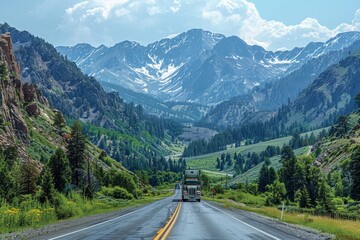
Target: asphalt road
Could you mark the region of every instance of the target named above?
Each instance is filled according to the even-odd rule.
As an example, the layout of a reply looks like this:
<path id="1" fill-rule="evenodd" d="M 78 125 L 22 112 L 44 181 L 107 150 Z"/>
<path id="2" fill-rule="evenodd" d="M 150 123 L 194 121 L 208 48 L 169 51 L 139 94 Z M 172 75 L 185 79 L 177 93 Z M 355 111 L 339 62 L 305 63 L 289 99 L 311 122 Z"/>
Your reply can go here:
<path id="1" fill-rule="evenodd" d="M 284 239 L 288 240 L 293 239 L 298 239 L 286 233 L 277 230 L 242 216 L 237 215 L 233 211 L 222 208 L 219 206 L 214 206 L 210 203 L 204 202 L 199 203 L 195 202 L 184 202 L 180 211 L 180 214 L 174 227 L 170 233 L 168 239 L 220 239 L 224 240 L 229 239 L 234 239 L 238 240 L 243 239 Z"/>
<path id="2" fill-rule="evenodd" d="M 219 239 L 223 240 L 228 239 L 284 239 L 288 240 L 295 239 L 299 239 L 290 234 L 285 230 L 279 230 L 270 225 L 265 224 L 250 218 L 239 212 L 232 210 L 223 208 L 218 204 L 203 201 L 201 202 L 183 202 L 176 222 L 167 239 Z M 153 239 L 156 234 L 165 224 L 174 211 L 180 199 L 180 191 L 178 190 L 174 196 L 164 199 L 131 212 L 126 213 L 116 217 L 98 222 L 70 228 L 43 236 L 35 239 L 141 239 Z"/>
<path id="3" fill-rule="evenodd" d="M 75 227 L 57 232 L 38 237 L 35 239 L 60 239 L 62 240 L 98 239 L 104 240 L 109 239 L 152 239 L 156 234 L 158 230 L 164 226 L 171 215 L 174 211 L 179 201 L 177 197 L 179 192 L 176 192 L 176 195 L 156 202 L 131 212 L 118 216 L 114 218 L 80 226 Z"/>

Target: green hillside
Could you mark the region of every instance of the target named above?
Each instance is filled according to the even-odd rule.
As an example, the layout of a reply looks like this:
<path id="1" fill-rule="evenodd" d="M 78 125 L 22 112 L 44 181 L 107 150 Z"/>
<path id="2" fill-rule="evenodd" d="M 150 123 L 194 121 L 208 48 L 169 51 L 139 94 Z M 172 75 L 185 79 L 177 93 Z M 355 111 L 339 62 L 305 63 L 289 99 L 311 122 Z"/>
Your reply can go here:
<path id="1" fill-rule="evenodd" d="M 292 137 L 290 136 L 286 137 L 280 138 L 254 144 L 247 145 L 243 145 L 239 147 L 234 147 L 230 144 L 226 150 L 208 154 L 192 157 L 186 158 L 187 165 L 190 167 L 212 171 L 219 171 L 216 168 L 216 159 L 221 156 L 222 153 L 233 155 L 236 153 L 239 154 L 246 155 L 254 152 L 259 154 L 261 152 L 265 150 L 268 146 L 281 147 L 289 143 Z M 329 128 L 322 128 L 324 129 L 319 129 L 301 134 L 299 136 L 311 135 L 312 132 L 316 136 L 321 132 Z M 230 173 L 234 173 L 233 167 L 226 170 Z"/>

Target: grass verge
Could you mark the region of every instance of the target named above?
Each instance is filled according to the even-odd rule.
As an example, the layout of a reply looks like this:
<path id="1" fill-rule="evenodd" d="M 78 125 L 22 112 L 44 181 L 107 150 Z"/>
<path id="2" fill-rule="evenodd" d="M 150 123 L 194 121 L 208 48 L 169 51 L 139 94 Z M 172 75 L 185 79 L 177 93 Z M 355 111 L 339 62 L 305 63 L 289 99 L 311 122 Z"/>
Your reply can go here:
<path id="1" fill-rule="evenodd" d="M 319 230 L 323 232 L 332 234 L 336 236 L 336 239 L 343 240 L 351 240 L 360 239 L 360 221 L 345 220 L 333 219 L 328 217 L 320 216 L 314 216 L 306 214 L 296 213 L 290 213 L 285 211 L 283 219 L 283 222 L 304 226 Z M 260 206 L 253 207 L 233 201 L 229 199 L 220 199 L 208 197 L 204 197 L 205 201 L 206 200 L 212 201 L 224 204 L 227 207 L 231 207 L 243 210 L 260 214 L 269 217 L 279 219 L 281 215 L 281 211 L 274 207 L 258 207 Z"/>
<path id="2" fill-rule="evenodd" d="M 105 198 L 89 200 L 84 199 L 77 196 L 68 199 L 57 209 L 47 205 L 42 205 L 32 199 L 28 199 L 26 206 L 24 205 L 18 207 L 14 207 L 3 203 L 0 204 L 0 234 L 3 234 L 15 232 L 29 228 L 40 228 L 49 224 L 65 220 L 74 219 L 99 214 L 107 213 L 131 207 L 144 205 L 171 196 L 174 192 L 171 190 L 160 190 L 153 194 L 143 195 L 140 199 L 124 200 L 122 199 L 116 200 L 109 198 Z M 58 215 L 59 210 L 63 216 L 60 219 Z"/>

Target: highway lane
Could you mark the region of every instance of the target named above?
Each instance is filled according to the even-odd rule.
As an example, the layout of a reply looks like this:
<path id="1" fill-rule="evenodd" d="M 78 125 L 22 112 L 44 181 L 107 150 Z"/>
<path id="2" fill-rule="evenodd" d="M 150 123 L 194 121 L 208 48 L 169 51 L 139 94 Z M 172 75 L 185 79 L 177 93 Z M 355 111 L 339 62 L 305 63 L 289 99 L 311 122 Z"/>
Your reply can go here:
<path id="1" fill-rule="evenodd" d="M 288 229 L 284 228 L 278 228 L 279 223 L 275 222 L 264 223 L 264 221 L 259 221 L 237 210 L 224 208 L 217 204 L 205 201 L 200 202 L 183 202 L 179 211 L 176 222 L 171 229 L 167 239 L 183 240 L 184 239 L 219 239 L 223 240 L 230 239 L 241 239 L 245 240 L 250 239 L 258 239 L 262 240 L 269 239 L 282 239 L 286 240 L 301 239 L 318 239 L 318 236 L 308 238 L 305 232 L 308 231 L 296 230 L 298 232 L 297 237 L 288 233 Z M 126 213 L 116 217 L 71 228 L 36 238 L 37 239 L 105 239 L 153 239 L 157 233 L 166 223 L 176 208 L 181 198 L 180 192 L 178 189 L 174 196 L 159 201 L 131 212 Z"/>
<path id="2" fill-rule="evenodd" d="M 70 239 L 74 240 L 87 239 L 151 239 L 156 235 L 157 231 L 163 227 L 175 209 L 179 201 L 180 196 L 179 194 L 179 190 L 177 190 L 174 196 L 161 200 L 149 205 L 136 210 L 111 219 L 103 220 L 100 222 L 79 226 L 73 227 L 69 229 L 63 230 L 39 237 L 35 239 L 57 239 L 61 240 Z"/>
<path id="3" fill-rule="evenodd" d="M 224 239 L 265 239 L 284 239 L 288 240 L 295 239 L 300 239 L 283 232 L 272 228 L 237 214 L 233 211 L 216 206 L 203 201 L 202 203 L 194 202 L 186 202 L 182 204 L 180 214 L 174 227 L 167 239 Z"/>

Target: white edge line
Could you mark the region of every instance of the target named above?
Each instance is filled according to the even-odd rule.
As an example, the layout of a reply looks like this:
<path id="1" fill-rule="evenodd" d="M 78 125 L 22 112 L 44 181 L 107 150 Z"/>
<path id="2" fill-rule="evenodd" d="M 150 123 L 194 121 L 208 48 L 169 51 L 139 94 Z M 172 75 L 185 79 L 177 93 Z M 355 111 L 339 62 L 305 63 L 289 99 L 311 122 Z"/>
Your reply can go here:
<path id="1" fill-rule="evenodd" d="M 223 211 L 218 208 L 211 205 L 205 202 L 202 202 L 205 204 L 217 210 L 239 222 L 240 222 L 245 225 L 258 231 L 272 238 L 278 240 L 282 240 L 270 234 L 255 227 L 247 223 L 242 221 L 243 220 L 240 220 L 233 216 Z"/>
<path id="2" fill-rule="evenodd" d="M 113 221 L 118 219 L 129 215 L 145 209 L 152 206 L 153 205 L 162 201 L 166 200 L 168 198 L 166 198 L 159 201 L 157 201 L 147 206 L 131 212 L 125 214 L 115 218 L 107 220 L 103 222 L 97 223 L 99 224 L 92 225 L 88 227 L 84 228 L 68 233 L 52 238 L 48 239 L 49 240 L 53 240 L 57 239 L 70 235 L 86 230 L 103 224 Z M 172 195 L 171 197 L 173 197 Z"/>

